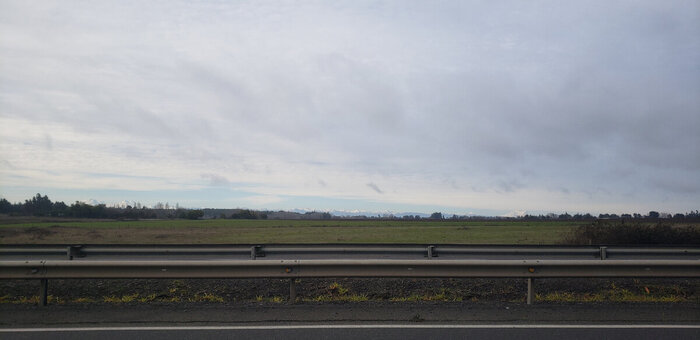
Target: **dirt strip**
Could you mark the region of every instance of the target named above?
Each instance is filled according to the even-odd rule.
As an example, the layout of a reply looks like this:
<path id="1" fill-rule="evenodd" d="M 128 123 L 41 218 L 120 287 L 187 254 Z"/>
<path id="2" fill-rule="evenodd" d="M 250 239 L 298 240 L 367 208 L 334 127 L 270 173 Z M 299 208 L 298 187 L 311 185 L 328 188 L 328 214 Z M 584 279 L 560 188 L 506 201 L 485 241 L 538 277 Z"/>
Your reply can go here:
<path id="1" fill-rule="evenodd" d="M 239 303 L 262 302 L 285 303 L 289 300 L 290 280 L 270 279 L 194 279 L 176 280 L 120 279 L 116 280 L 50 280 L 48 285 L 49 303 L 56 305 L 65 304 L 181 302 Z M 336 278 L 332 279 L 305 279 L 295 281 L 297 302 L 361 302 L 366 301 L 411 302 L 431 301 L 454 302 L 524 302 L 527 288 L 526 279 L 360 279 Z M 536 279 L 534 285 L 538 302 L 683 302 L 700 303 L 700 279 Z M 0 280 L 0 305 L 38 303 L 39 285 L 38 280 Z"/>

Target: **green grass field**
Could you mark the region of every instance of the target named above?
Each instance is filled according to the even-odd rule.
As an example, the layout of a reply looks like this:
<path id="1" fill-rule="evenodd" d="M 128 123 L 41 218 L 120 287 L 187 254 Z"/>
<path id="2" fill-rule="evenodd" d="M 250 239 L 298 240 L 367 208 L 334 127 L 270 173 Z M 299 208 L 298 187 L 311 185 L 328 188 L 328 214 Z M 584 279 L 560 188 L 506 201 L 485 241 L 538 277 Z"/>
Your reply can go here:
<path id="1" fill-rule="evenodd" d="M 215 243 L 239 244 L 262 243 L 416 243 L 455 244 L 556 244 L 574 228 L 587 222 L 557 221 L 534 222 L 518 221 L 397 221 L 307 220 L 231 220 L 217 219 L 213 220 L 84 221 L 20 221 L 0 224 L 0 243 L 7 244 L 32 243 L 98 243 L 102 244 L 117 243 L 131 244 L 144 243 L 180 244 Z"/>

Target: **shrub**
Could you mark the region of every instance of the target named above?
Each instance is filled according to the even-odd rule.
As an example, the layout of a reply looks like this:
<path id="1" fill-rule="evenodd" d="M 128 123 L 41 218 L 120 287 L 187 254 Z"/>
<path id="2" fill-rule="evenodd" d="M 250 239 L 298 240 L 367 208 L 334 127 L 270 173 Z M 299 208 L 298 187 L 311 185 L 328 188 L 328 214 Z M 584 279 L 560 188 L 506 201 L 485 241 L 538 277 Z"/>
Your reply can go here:
<path id="1" fill-rule="evenodd" d="M 579 227 L 565 237 L 564 243 L 575 245 L 605 244 L 616 245 L 700 245 L 700 228 L 693 226 L 687 226 L 683 227 L 660 223 L 653 225 L 646 225 L 639 223 L 627 224 L 623 221 L 619 222 L 597 221 L 592 224 Z"/>

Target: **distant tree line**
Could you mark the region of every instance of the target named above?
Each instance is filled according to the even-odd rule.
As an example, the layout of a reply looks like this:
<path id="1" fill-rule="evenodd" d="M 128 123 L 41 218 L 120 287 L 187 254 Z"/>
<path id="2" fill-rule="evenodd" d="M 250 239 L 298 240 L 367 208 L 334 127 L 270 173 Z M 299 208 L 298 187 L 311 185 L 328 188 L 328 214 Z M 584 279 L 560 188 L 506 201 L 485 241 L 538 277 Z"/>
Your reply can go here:
<path id="1" fill-rule="evenodd" d="M 267 219 L 267 214 L 264 212 L 255 211 L 247 209 L 243 210 L 241 210 L 238 212 L 231 214 L 229 217 L 223 216 L 224 218 L 239 219 Z"/>
<path id="2" fill-rule="evenodd" d="M 530 215 L 526 215 L 522 217 L 523 219 L 546 220 L 556 219 L 563 220 L 585 220 L 608 219 L 657 219 L 661 218 L 672 219 L 696 219 L 700 218 L 700 211 L 696 210 L 687 213 L 663 214 L 656 211 L 650 211 L 645 215 L 637 213 L 629 214 L 607 214 L 609 213 L 600 214 L 596 217 L 588 213 L 571 215 L 567 213 L 556 215 L 558 214 L 536 215 L 538 216 Z"/>
<path id="3" fill-rule="evenodd" d="M 586 221 L 616 219 L 618 220 L 667 219 L 681 220 L 686 219 L 700 219 L 700 211 L 696 210 L 687 213 L 663 214 L 656 211 L 650 211 L 645 215 L 637 213 L 631 214 L 610 214 L 606 213 L 595 216 L 589 213 L 583 214 L 579 213 L 572 215 L 568 213 L 560 214 L 553 214 L 555 213 L 534 215 L 527 214 L 523 216 L 515 217 L 502 217 L 484 216 L 462 215 L 453 215 L 449 218 L 440 212 L 434 212 L 429 217 L 423 218 L 417 215 L 405 215 L 401 219 L 410 220 L 484 220 L 502 219 L 525 220 L 559 220 Z M 393 216 L 388 216 L 389 219 L 393 219 Z"/>
<path id="4" fill-rule="evenodd" d="M 526 215 L 519 217 L 498 217 L 463 215 L 452 215 L 448 217 L 440 212 L 434 212 L 428 217 L 422 217 L 418 215 L 407 215 L 400 217 L 392 215 L 361 216 L 343 217 L 334 216 L 327 212 L 307 212 L 303 214 L 288 212 L 258 211 L 247 209 L 184 209 L 176 205 L 173 210 L 168 203 L 159 203 L 153 208 L 149 208 L 137 203 L 135 207 L 128 205 L 124 207 L 108 207 L 104 204 L 91 205 L 86 203 L 77 201 L 69 206 L 61 201 L 53 202 L 45 195 L 38 194 L 22 203 L 12 203 L 2 197 L 0 201 L 0 214 L 19 216 L 33 216 L 87 218 L 120 219 L 170 219 L 174 218 L 187 219 L 215 218 L 246 219 L 266 219 L 271 218 L 280 219 L 365 219 L 394 220 L 398 219 L 409 220 L 486 220 L 503 219 L 526 220 L 578 220 L 582 221 L 591 220 L 638 220 L 647 219 L 700 220 L 700 211 L 696 210 L 687 213 L 663 214 L 656 211 L 650 211 L 644 215 L 638 213 L 630 214 L 601 214 L 595 216 L 588 213 L 584 214 L 579 213 L 572 215 L 568 213 L 561 214 L 531 215 Z"/>
<path id="5" fill-rule="evenodd" d="M 6 214 L 16 216 L 33 216 L 56 217 L 86 218 L 107 219 L 143 219 L 166 218 L 178 218 L 197 219 L 203 216 L 202 210 L 177 209 L 176 210 L 156 209 L 149 208 L 142 206 L 139 208 L 128 206 L 124 208 L 114 207 L 108 207 L 104 204 L 91 205 L 86 203 L 77 201 L 69 206 L 62 201 L 53 202 L 45 195 L 37 193 L 36 196 L 26 200 L 22 203 L 11 203 L 4 198 L 0 199 L 0 214 Z"/>

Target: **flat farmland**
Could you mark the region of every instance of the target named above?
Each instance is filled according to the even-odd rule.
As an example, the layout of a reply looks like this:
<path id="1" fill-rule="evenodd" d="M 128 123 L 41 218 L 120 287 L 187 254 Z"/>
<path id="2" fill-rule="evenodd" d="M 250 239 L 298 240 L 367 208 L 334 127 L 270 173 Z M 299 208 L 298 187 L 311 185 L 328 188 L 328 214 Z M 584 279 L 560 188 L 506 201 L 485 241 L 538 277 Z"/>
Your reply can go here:
<path id="1" fill-rule="evenodd" d="M 300 243 L 393 243 L 478 244 L 559 244 L 563 237 L 575 228 L 587 222 L 559 221 L 410 221 L 354 220 L 232 220 L 228 219 L 198 220 L 83 221 L 78 220 L 32 220 L 0 221 L 0 243 L 5 244 L 71 244 L 205 244 Z"/>

